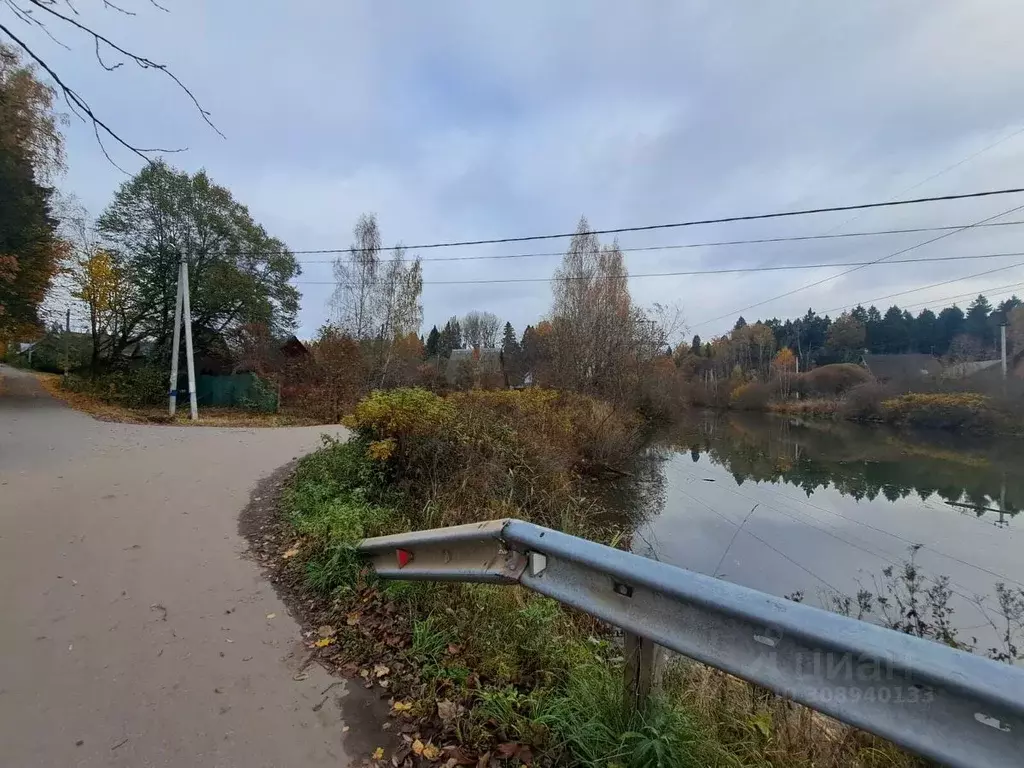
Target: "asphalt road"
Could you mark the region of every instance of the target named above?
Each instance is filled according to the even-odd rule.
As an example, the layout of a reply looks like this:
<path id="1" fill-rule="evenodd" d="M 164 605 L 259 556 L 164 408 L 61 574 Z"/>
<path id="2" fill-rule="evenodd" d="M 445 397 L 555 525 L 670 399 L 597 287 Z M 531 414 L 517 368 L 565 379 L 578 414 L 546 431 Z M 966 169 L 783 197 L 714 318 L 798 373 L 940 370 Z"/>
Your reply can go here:
<path id="1" fill-rule="evenodd" d="M 322 693 L 335 680 L 314 665 L 296 675 L 304 658 L 299 629 L 253 563 L 243 558 L 244 544 L 237 531 L 237 518 L 260 478 L 316 446 L 323 428 L 233 429 L 108 424 L 69 409 L 45 394 L 31 376 L 0 366 L 6 392 L 0 395 L 0 764 L 13 767 L 202 766 L 221 768 L 309 768 L 347 766 L 353 749 L 343 729 L 344 684 Z"/>

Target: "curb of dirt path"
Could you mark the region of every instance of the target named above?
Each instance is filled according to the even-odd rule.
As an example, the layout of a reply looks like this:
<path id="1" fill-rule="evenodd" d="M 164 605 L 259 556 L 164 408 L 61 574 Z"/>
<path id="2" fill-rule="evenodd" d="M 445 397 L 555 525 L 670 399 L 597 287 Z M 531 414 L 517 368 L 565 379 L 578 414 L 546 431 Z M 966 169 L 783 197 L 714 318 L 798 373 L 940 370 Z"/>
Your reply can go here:
<path id="1" fill-rule="evenodd" d="M 328 695 L 334 695 L 344 723 L 342 734 L 343 745 L 347 753 L 354 756 L 352 765 L 381 765 L 370 758 L 377 747 L 383 747 L 390 756 L 403 745 L 401 734 L 392 727 L 396 724 L 389 717 L 391 695 L 385 691 L 364 688 L 356 667 L 342 665 L 323 652 L 332 648 L 317 649 L 314 644 L 320 623 L 314 606 L 322 607 L 322 601 L 308 594 L 302 582 L 301 569 L 281 567 L 282 557 L 289 549 L 294 537 L 282 517 L 280 503 L 284 489 L 295 468 L 297 460 L 293 460 L 260 481 L 251 493 L 249 502 L 240 513 L 238 531 L 247 544 L 244 556 L 258 565 L 264 578 L 270 582 L 279 598 L 285 603 L 289 615 L 299 624 L 302 642 L 309 651 L 295 675 L 301 675 L 306 667 L 315 663 L 339 680 L 322 692 L 326 702 Z"/>

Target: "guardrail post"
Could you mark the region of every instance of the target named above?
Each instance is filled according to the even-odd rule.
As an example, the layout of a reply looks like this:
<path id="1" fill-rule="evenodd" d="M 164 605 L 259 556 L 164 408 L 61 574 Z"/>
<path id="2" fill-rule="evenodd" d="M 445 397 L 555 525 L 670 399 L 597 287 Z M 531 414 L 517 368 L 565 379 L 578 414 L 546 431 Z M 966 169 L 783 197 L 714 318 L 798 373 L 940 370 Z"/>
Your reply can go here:
<path id="1" fill-rule="evenodd" d="M 624 637 L 625 669 L 625 704 L 628 712 L 642 711 L 645 707 L 654 682 L 657 653 L 657 647 L 653 642 L 626 630 Z"/>

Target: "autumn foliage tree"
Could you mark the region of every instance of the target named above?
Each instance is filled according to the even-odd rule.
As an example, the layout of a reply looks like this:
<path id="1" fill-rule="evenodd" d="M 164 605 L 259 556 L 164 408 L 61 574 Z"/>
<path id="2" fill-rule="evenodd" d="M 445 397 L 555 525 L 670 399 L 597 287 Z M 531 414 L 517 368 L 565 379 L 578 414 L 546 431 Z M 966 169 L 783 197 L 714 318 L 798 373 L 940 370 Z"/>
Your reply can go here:
<path id="1" fill-rule="evenodd" d="M 52 190 L 46 182 L 63 167 L 63 144 L 59 129 L 60 119 L 53 111 L 54 91 L 39 80 L 32 69 L 23 65 L 13 50 L 0 44 L 0 341 L 32 335 L 40 325 L 40 307 L 52 280 L 67 252 L 66 244 L 56 235 L 56 221 L 52 212 Z"/>
<path id="2" fill-rule="evenodd" d="M 226 341 L 242 324 L 263 323 L 276 335 L 283 335 L 294 326 L 300 293 L 289 281 L 302 272 L 292 253 L 282 241 L 268 234 L 229 190 L 215 183 L 204 170 L 191 174 L 173 168 L 163 162 L 153 162 L 122 184 L 97 223 L 97 230 L 125 274 L 131 293 L 116 337 L 111 341 L 112 355 L 139 339 L 153 339 L 157 349 L 168 350 L 173 329 L 178 265 L 183 258 L 189 265 L 193 332 L 199 353 L 226 350 Z"/>

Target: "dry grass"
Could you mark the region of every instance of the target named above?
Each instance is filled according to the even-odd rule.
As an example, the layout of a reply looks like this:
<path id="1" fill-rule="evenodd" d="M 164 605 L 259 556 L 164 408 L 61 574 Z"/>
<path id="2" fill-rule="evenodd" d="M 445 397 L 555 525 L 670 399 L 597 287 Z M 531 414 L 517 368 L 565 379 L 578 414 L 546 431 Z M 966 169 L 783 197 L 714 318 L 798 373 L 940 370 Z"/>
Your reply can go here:
<path id="1" fill-rule="evenodd" d="M 834 399 L 820 398 L 810 399 L 796 400 L 775 402 L 770 404 L 769 409 L 774 412 L 796 415 L 836 417 L 841 413 L 842 401 Z"/>
<path id="2" fill-rule="evenodd" d="M 698 718 L 701 731 L 723 745 L 745 766 L 820 768 L 923 768 L 927 762 L 902 750 L 895 745 L 716 669 L 680 657 L 672 662 L 665 675 L 664 685 L 667 695 L 681 703 Z"/>
<path id="3" fill-rule="evenodd" d="M 184 426 L 244 427 L 279 427 L 315 425 L 322 422 L 288 412 L 276 413 L 265 413 L 227 408 L 200 408 L 198 421 L 190 420 L 187 401 L 182 409 L 181 403 L 175 417 L 171 418 L 164 408 L 142 408 L 134 409 L 108 403 L 86 393 L 73 392 L 63 388 L 61 375 L 35 372 L 36 377 L 47 392 L 76 410 L 88 413 L 99 420 L 135 424 L 158 424 Z"/>

